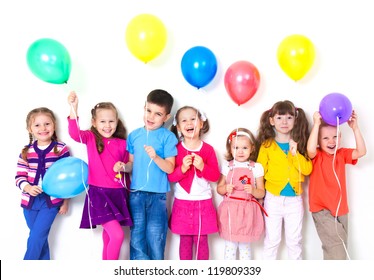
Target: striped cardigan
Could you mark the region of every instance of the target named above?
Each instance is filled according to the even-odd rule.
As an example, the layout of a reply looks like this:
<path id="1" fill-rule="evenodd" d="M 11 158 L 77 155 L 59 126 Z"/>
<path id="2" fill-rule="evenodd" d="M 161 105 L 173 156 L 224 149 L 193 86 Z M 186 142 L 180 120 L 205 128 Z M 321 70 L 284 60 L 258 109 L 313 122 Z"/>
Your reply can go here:
<path id="1" fill-rule="evenodd" d="M 44 176 L 47 170 L 53 163 L 62 158 L 70 156 L 69 150 L 65 143 L 53 141 L 47 148 L 43 150 L 39 149 L 37 145 L 37 140 L 33 144 L 29 145 L 29 149 L 27 155 L 27 161 L 23 160 L 20 153 L 18 160 L 15 180 L 16 186 L 22 190 L 27 184 L 34 185 L 38 185 L 41 180 Z M 30 195 L 26 192 L 22 192 L 21 207 L 28 209 L 31 208 L 35 197 Z M 47 202 L 49 207 L 53 207 L 60 206 L 64 200 L 60 198 L 51 197 L 46 195 Z M 56 144 L 58 149 L 59 154 L 54 154 L 54 148 Z"/>

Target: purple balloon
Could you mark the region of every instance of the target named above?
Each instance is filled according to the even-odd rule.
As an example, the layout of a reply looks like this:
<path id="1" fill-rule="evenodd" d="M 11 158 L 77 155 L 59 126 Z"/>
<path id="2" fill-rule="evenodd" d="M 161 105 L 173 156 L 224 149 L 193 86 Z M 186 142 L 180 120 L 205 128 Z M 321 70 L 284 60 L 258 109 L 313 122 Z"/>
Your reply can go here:
<path id="1" fill-rule="evenodd" d="M 319 107 L 319 111 L 323 120 L 330 125 L 337 126 L 337 123 L 342 124 L 349 120 L 352 113 L 352 105 L 349 99 L 344 95 L 340 93 L 330 93 L 323 98 L 320 103 Z"/>

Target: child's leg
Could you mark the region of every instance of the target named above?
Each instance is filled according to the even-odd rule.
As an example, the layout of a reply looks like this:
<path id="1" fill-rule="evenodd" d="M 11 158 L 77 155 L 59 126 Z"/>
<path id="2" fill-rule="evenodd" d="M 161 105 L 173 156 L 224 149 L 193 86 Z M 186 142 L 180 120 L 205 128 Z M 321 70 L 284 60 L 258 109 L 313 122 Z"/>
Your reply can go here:
<path id="1" fill-rule="evenodd" d="M 236 260 L 237 251 L 238 243 L 233 241 L 225 240 L 225 244 L 224 259 L 227 260 Z"/>
<path id="2" fill-rule="evenodd" d="M 166 202 L 166 193 L 155 193 L 149 194 L 149 192 L 146 205 L 146 238 L 149 250 L 149 256 L 151 260 L 164 260 L 164 253 L 166 242 L 168 226 L 168 216 Z"/>
<path id="3" fill-rule="evenodd" d="M 302 260 L 302 233 L 303 217 L 304 211 L 302 197 L 300 196 L 295 197 L 290 197 L 286 198 L 285 203 L 285 214 L 284 219 L 285 237 L 288 250 L 288 258 L 292 260 Z"/>
<path id="4" fill-rule="evenodd" d="M 197 255 L 196 259 L 199 260 L 209 260 L 209 251 L 208 236 L 206 235 L 199 235 L 201 236 L 196 235 L 194 237 L 193 235 L 193 240 L 196 245 L 196 255 Z"/>
<path id="5" fill-rule="evenodd" d="M 249 242 L 243 243 L 245 242 L 240 242 L 239 245 L 239 259 L 242 260 L 251 260 L 251 247 Z"/>
<path id="6" fill-rule="evenodd" d="M 181 260 L 192 260 L 193 248 L 193 236 L 191 235 L 180 235 L 180 240 L 179 255 Z"/>
<path id="7" fill-rule="evenodd" d="M 264 247 L 263 258 L 267 260 L 274 260 L 277 258 L 278 248 L 280 244 L 281 240 L 282 230 L 282 226 L 284 211 L 284 207 L 283 203 L 284 197 L 272 195 L 270 192 L 267 192 L 264 202 L 264 207 L 269 216 L 264 216 L 265 220 L 265 230 Z"/>
<path id="8" fill-rule="evenodd" d="M 140 191 L 131 193 L 129 197 L 129 202 L 130 210 L 133 221 L 133 226 L 130 227 L 131 231 L 130 244 L 130 260 L 149 260 L 148 249 L 146 241 L 146 207 L 147 193 Z"/>
<path id="9" fill-rule="evenodd" d="M 54 207 L 50 208 L 45 204 L 38 210 L 30 210 L 24 209 L 24 215 L 28 226 L 30 230 L 29 237 L 27 243 L 27 250 L 24 257 L 24 260 L 50 260 L 50 254 L 48 242 L 48 236 L 53 222 L 58 212 L 58 207 Z"/>
<path id="10" fill-rule="evenodd" d="M 335 219 L 328 210 L 323 210 L 318 212 L 313 212 L 312 215 L 316 228 L 318 234 L 322 244 L 323 256 L 325 260 L 346 260 L 348 256 L 346 249 L 347 245 L 348 227 L 348 215 L 340 216 Z"/>
<path id="11" fill-rule="evenodd" d="M 102 258 L 103 260 L 107 260 L 107 250 L 108 244 L 110 239 L 108 234 L 103 228 L 102 233 L 103 245 Z"/>
<path id="12" fill-rule="evenodd" d="M 105 255 L 107 260 L 118 260 L 121 248 L 124 238 L 124 232 L 121 226 L 117 220 L 113 220 L 103 224 L 102 223 L 103 229 L 106 233 L 106 235 L 103 234 L 104 250 L 106 246 L 106 253 L 103 252 L 103 258 L 104 260 Z M 106 244 L 107 239 L 109 239 L 107 243 Z M 106 236 L 107 234 L 108 238 Z"/>

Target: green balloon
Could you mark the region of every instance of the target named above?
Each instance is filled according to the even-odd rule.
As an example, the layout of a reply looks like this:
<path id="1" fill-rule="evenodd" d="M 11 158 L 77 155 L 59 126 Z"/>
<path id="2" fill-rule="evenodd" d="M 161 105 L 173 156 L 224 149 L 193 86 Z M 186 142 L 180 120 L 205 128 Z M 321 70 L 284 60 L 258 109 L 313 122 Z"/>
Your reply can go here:
<path id="1" fill-rule="evenodd" d="M 33 74 L 40 79 L 46 82 L 55 84 L 59 84 L 66 83 L 69 79 L 71 68 L 71 59 L 69 54 L 66 48 L 62 44 L 57 41 L 53 39 L 47 38 L 43 38 L 38 40 L 31 44 L 27 52 L 27 62 L 28 66 Z"/>

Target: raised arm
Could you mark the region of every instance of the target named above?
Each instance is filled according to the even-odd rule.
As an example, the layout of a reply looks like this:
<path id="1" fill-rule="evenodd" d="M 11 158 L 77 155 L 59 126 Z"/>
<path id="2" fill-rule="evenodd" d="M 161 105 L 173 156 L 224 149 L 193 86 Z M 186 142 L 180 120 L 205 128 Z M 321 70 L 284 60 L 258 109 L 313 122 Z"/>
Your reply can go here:
<path id="1" fill-rule="evenodd" d="M 363 137 L 358 125 L 356 112 L 353 109 L 351 117 L 348 121 L 348 124 L 352 130 L 354 134 L 356 144 L 356 148 L 353 151 L 352 155 L 352 159 L 357 159 L 365 155 L 366 153 L 366 145 Z"/>
<path id="2" fill-rule="evenodd" d="M 312 128 L 307 144 L 307 151 L 309 158 L 313 159 L 316 155 L 317 151 L 318 140 L 319 128 L 321 123 L 321 119 L 322 119 L 320 114 L 318 111 L 313 114 L 313 124 Z"/>
<path id="3" fill-rule="evenodd" d="M 69 93 L 68 98 L 68 103 L 70 106 L 70 119 L 76 119 L 78 116 L 78 98 L 77 94 L 73 91 Z"/>

